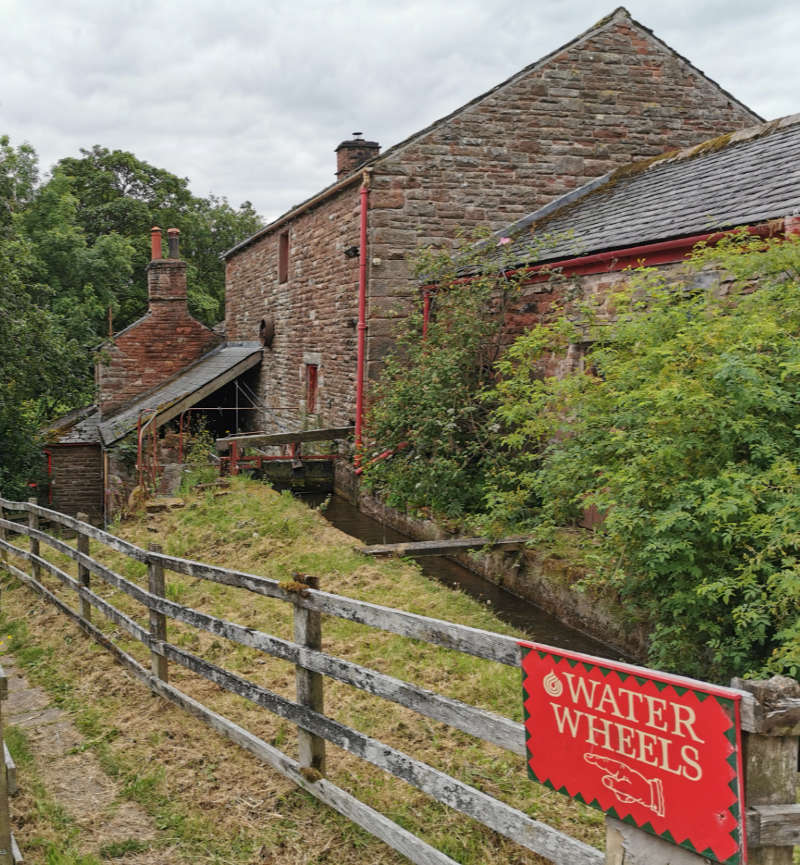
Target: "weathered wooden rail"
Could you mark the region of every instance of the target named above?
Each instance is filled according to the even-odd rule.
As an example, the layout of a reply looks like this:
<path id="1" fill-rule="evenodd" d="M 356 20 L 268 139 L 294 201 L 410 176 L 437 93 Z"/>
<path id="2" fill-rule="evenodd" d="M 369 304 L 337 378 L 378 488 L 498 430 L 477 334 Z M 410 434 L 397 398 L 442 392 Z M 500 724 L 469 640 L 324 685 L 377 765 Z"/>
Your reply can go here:
<path id="1" fill-rule="evenodd" d="M 290 461 L 299 467 L 303 461 L 331 461 L 337 458 L 338 454 L 333 453 L 318 455 L 301 455 L 302 443 L 340 441 L 353 435 L 355 427 L 348 426 L 279 433 L 251 433 L 218 438 L 216 442 L 216 448 L 219 453 L 228 451 L 230 455 L 219 457 L 221 470 L 227 469 L 231 474 L 238 474 L 241 469 L 261 469 L 271 461 L 285 462 Z M 263 452 L 245 455 L 245 448 L 264 447 L 276 448 L 288 446 L 288 453 L 284 452 L 280 455 L 270 455 Z"/>
<path id="2" fill-rule="evenodd" d="M 521 756 L 525 755 L 523 726 L 517 722 L 321 651 L 322 613 L 514 667 L 520 664 L 519 646 L 511 637 L 319 591 L 313 578 L 301 577 L 291 587 L 267 578 L 171 556 L 152 545 L 147 551 L 77 519 L 28 503 L 0 500 L 0 555 L 5 569 L 63 612 L 112 653 L 120 663 L 155 692 L 197 716 L 304 789 L 379 838 L 418 865 L 453 865 L 455 861 L 325 778 L 325 742 L 330 742 L 400 779 L 558 865 L 641 863 L 689 862 L 683 849 L 679 858 L 658 858 L 647 845 L 655 841 L 630 827 L 609 825 L 606 854 L 443 772 L 323 714 L 323 677 L 332 678 L 410 709 Z M 792 845 L 800 842 L 800 810 L 786 788 L 797 781 L 800 691 L 776 694 L 769 682 L 760 692 L 752 683 L 737 683 L 742 687 L 743 727 L 752 734 L 745 745 L 747 767 L 765 755 L 772 781 L 759 780 L 748 815 L 752 863 L 791 863 Z M 294 641 L 287 640 L 192 609 L 165 598 L 165 575 L 169 571 L 215 582 L 288 603 L 294 611 Z M 296 664 L 296 700 L 288 699 L 168 642 L 167 618 Z M 168 663 L 176 663 L 291 722 L 298 730 L 299 760 L 295 760 L 170 684 Z M 92 541 L 148 565 L 148 589 L 134 583 L 90 556 Z M 151 658 L 150 670 L 118 646 L 91 621 L 94 609 L 149 649 Z M 144 627 L 92 589 L 93 576 L 141 604 L 149 612 L 149 627 Z M 74 577 L 40 554 L 42 543 L 72 560 L 77 567 Z M 73 609 L 44 583 L 43 573 L 76 593 L 80 607 Z M 78 534 L 75 547 L 39 528 L 41 519 Z M 28 513 L 27 524 L 5 519 L 4 510 Z M 29 537 L 28 550 L 11 543 L 9 534 Z M 637 859 L 636 844 L 650 851 Z M 11 561 L 27 562 L 29 572 Z"/>
<path id="3" fill-rule="evenodd" d="M 422 541 L 410 541 L 390 544 L 372 545 L 358 548 L 364 555 L 376 556 L 392 555 L 399 556 L 411 555 L 416 556 L 453 555 L 466 551 L 490 547 L 496 550 L 517 550 L 523 547 L 530 538 L 526 535 L 506 538 L 492 539 L 485 537 L 469 537 Z"/>

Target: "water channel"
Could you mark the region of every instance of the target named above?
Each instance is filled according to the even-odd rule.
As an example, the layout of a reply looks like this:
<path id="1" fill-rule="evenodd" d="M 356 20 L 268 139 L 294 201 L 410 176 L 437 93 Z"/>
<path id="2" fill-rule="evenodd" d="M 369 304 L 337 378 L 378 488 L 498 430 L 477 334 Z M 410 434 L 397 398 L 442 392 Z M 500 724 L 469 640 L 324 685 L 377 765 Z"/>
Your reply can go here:
<path id="1" fill-rule="evenodd" d="M 449 586 L 460 589 L 493 608 L 498 617 L 521 630 L 532 639 L 542 643 L 617 660 L 626 660 L 617 650 L 563 623 L 532 603 L 522 599 L 467 569 L 455 561 L 443 556 L 422 556 L 415 559 L 427 576 Z M 367 544 L 400 543 L 411 539 L 364 514 L 343 498 L 331 495 L 325 505 L 325 495 L 305 495 L 301 498 L 311 506 L 320 507 L 323 515 L 333 526 Z"/>

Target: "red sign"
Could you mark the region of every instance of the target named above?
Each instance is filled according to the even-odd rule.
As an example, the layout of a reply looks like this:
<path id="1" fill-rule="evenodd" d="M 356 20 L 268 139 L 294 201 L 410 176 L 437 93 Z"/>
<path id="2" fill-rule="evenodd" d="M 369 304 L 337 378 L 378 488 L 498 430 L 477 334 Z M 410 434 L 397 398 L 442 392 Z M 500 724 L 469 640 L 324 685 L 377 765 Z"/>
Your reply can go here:
<path id="1" fill-rule="evenodd" d="M 685 678 L 533 643 L 522 642 L 523 693 L 529 774 L 540 783 L 699 854 L 727 865 L 745 864 L 740 719 L 740 695 L 736 691 Z"/>

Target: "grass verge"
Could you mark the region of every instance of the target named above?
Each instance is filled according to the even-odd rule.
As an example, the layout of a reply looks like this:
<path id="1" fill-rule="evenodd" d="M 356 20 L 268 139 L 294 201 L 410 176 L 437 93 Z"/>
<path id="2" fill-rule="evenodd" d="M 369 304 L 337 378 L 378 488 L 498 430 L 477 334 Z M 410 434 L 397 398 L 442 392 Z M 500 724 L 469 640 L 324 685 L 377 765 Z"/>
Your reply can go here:
<path id="1" fill-rule="evenodd" d="M 156 844 L 170 850 L 168 862 L 257 863 L 398 863 L 407 861 L 192 718 L 131 682 L 106 653 L 13 580 L 7 583 L 1 627 L 12 636 L 11 649 L 27 672 L 73 717 L 106 771 L 118 780 L 123 796 L 139 803 L 153 817 L 161 834 Z M 428 580 L 409 561 L 369 561 L 354 550 L 354 541 L 330 526 L 319 514 L 287 495 L 240 477 L 226 490 L 189 495 L 183 509 L 138 517 L 113 529 L 142 547 L 157 541 L 165 552 L 284 580 L 297 571 L 318 575 L 325 590 L 502 633 L 515 633 L 483 605 L 463 594 Z M 602 845 L 602 816 L 528 781 L 523 759 L 344 685 L 325 680 L 326 710 L 332 717 L 459 778 L 584 841 Z M 522 719 L 520 671 L 328 617 L 323 620 L 323 649 L 328 652 L 518 720 Z M 328 745 L 329 778 L 465 865 L 530 865 L 544 861 L 392 777 Z M 286 604 L 208 582 L 167 573 L 167 596 L 188 606 L 290 639 L 293 615 Z M 170 621 L 169 640 L 284 696 L 294 698 L 293 666 Z M 295 731 L 288 723 L 173 665 L 170 677 L 177 687 L 296 757 Z M 93 542 L 91 553 L 142 585 L 147 578 L 141 565 L 106 551 Z M 146 625 L 147 615 L 124 595 L 93 581 L 93 588 Z M 145 664 L 148 653 L 109 625 L 105 631 Z"/>

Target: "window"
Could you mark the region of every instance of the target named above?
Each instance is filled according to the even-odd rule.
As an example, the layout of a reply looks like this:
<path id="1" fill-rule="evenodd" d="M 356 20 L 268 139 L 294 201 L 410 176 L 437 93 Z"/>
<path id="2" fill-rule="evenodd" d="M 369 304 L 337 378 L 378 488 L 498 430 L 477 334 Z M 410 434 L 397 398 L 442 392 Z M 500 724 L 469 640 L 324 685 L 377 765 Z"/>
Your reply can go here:
<path id="1" fill-rule="evenodd" d="M 278 265 L 278 279 L 279 283 L 283 283 L 288 280 L 289 264 L 289 233 L 283 231 L 279 236 Z"/>
<path id="2" fill-rule="evenodd" d="M 306 364 L 306 412 L 310 414 L 316 412 L 317 408 L 318 380 L 318 366 L 315 364 Z"/>

